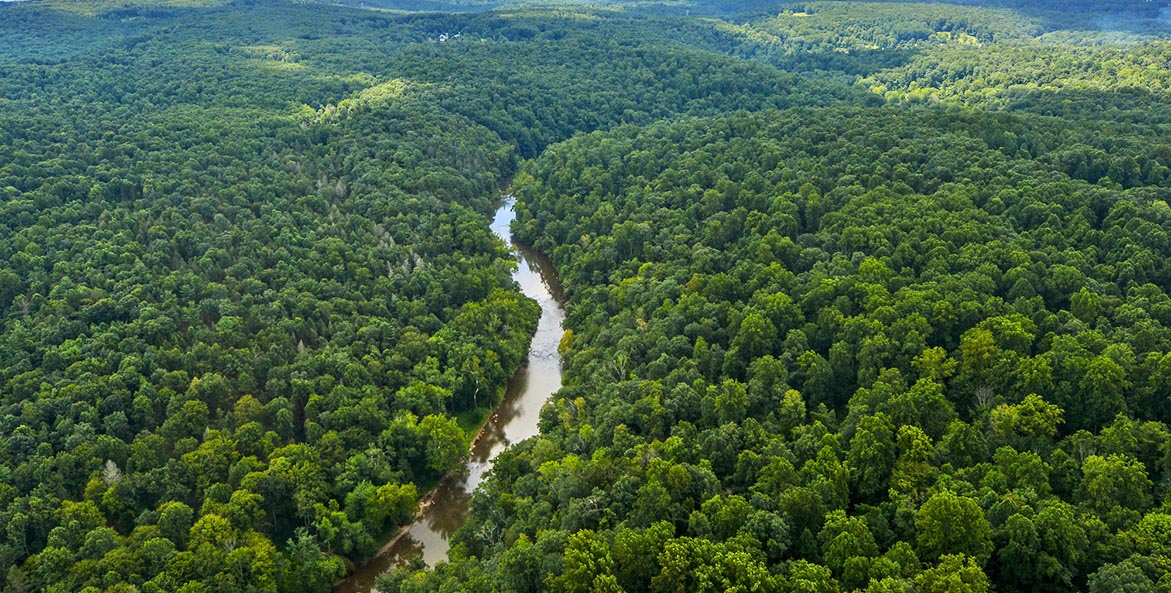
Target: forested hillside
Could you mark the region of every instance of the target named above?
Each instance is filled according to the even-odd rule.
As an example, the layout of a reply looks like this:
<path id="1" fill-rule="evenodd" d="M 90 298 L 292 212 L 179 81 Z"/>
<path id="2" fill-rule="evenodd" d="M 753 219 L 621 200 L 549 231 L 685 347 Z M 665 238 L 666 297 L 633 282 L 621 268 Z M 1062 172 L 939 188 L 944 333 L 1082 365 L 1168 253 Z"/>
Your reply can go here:
<path id="1" fill-rule="evenodd" d="M 394 526 L 410 521 L 419 495 L 462 461 L 468 440 L 523 357 L 537 312 L 510 284 L 506 253 L 487 228 L 488 209 L 520 159 L 580 130 L 751 106 L 766 108 L 860 94 L 842 87 L 824 97 L 795 97 L 797 76 L 665 40 L 680 23 L 643 42 L 646 24 L 618 15 L 499 13 L 467 17 L 394 15 L 281 3 L 209 7 L 70 4 L 3 6 L 10 19 L 0 88 L 1 121 L 0 311 L 4 316 L 0 424 L 4 439 L 0 557 L 10 590 L 323 590 L 353 562 L 371 554 Z M 594 34 L 603 19 L 629 47 L 613 53 Z M 58 30 L 77 36 L 77 43 L 48 43 Z M 440 46 L 436 38 L 462 31 L 461 37 Z"/>
<path id="2" fill-rule="evenodd" d="M 381 591 L 1163 591 L 1171 587 L 1171 207 L 1171 90 L 1164 6 L 1133 2 L 995 4 L 631 2 L 537 6 L 530 2 L 385 2 L 379 9 L 277 0 L 36 0 L 0 6 L 0 591 L 68 592 L 324 591 L 416 515 L 419 497 L 462 464 L 471 438 L 522 361 L 539 312 L 509 277 L 514 262 L 487 226 L 502 185 L 515 178 L 517 236 L 553 257 L 569 294 L 564 387 L 542 411 L 541 434 L 506 451 L 474 503 L 447 564 L 386 575 Z"/>
<path id="3" fill-rule="evenodd" d="M 360 29 L 350 45 L 335 36 L 305 52 L 264 42 L 291 33 L 309 35 L 331 24 L 341 30 L 372 25 L 368 19 L 346 24 L 331 12 L 275 6 L 242 15 L 230 11 L 87 23 L 112 35 L 94 42 L 95 50 L 65 59 L 42 59 L 37 47 L 5 64 L 3 81 L 0 309 L 4 316 L 2 412 L 4 536 L 0 551 L 10 590 L 303 590 L 323 590 L 345 570 L 341 558 L 359 559 L 374 550 L 387 529 L 411 519 L 419 492 L 460 461 L 472 424 L 519 364 L 536 320 L 535 307 L 514 292 L 504 249 L 481 223 L 496 186 L 511 166 L 510 149 L 488 132 L 389 83 L 357 96 L 344 114 L 331 105 L 374 81 L 359 69 L 394 47 Z M 56 28 L 58 16 L 22 6 L 8 9 L 32 23 Z"/>
<path id="4" fill-rule="evenodd" d="M 595 590 L 964 591 L 1115 590 L 1120 579 L 1167 583 L 1166 508 L 1171 333 L 1167 293 L 1166 189 L 1145 186 L 1123 192 L 1071 178 L 1046 158 L 995 145 L 1007 133 L 1053 142 L 1051 120 L 902 108 L 770 111 L 593 134 L 552 148 L 523 171 L 516 188 L 524 206 L 517 230 L 553 255 L 572 298 L 564 353 L 568 384 L 543 414 L 542 438 L 518 448 L 497 465 L 497 478 L 476 501 L 481 513 L 459 534 L 461 558 L 431 578 L 466 583 L 483 579 L 504 590 Z"/>

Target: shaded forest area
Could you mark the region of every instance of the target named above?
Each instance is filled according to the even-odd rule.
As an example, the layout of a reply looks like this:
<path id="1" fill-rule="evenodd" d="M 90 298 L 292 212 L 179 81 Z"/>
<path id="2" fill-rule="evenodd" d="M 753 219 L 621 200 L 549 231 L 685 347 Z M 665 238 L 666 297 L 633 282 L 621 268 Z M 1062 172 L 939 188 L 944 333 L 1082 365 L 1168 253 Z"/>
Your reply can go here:
<path id="1" fill-rule="evenodd" d="M 380 591 L 1161 591 L 1171 587 L 1171 337 L 1169 67 L 1162 8 L 1121 2 L 1062 11 L 1044 1 L 1022 6 L 816 2 L 787 5 L 617 1 L 604 6 L 390 6 L 479 11 L 422 14 L 297 2 L 39 0 L 0 7 L 0 562 L 4 592 L 323 591 L 415 514 L 418 496 L 463 461 L 469 439 L 524 356 L 539 311 L 512 284 L 508 252 L 487 226 L 501 184 L 516 175 L 518 236 L 553 256 L 569 292 L 565 387 L 542 413 L 541 434 L 504 454 L 453 542 L 452 561 L 432 571 L 406 570 L 384 577 Z"/>

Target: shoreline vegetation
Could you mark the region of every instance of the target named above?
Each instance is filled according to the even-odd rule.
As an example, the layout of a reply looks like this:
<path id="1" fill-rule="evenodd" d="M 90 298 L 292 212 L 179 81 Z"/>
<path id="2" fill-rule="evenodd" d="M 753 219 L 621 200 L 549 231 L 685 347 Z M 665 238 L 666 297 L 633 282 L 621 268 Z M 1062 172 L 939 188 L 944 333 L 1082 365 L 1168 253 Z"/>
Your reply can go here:
<path id="1" fill-rule="evenodd" d="M 356 568 L 361 568 L 391 552 L 400 539 L 408 534 L 412 526 L 418 521 L 426 517 L 426 513 L 434 502 L 434 498 L 446 480 L 460 479 L 466 475 L 468 467 L 464 462 L 459 468 L 448 471 L 443 477 L 422 496 L 418 500 L 418 508 L 411 522 L 400 526 L 392 531 L 393 535 L 373 554 L 356 562 L 348 558 L 342 558 L 347 564 L 348 574 L 334 583 L 333 588 L 346 582 Z M 496 410 L 496 406 L 486 409 L 487 411 L 480 422 L 466 448 L 470 453 L 475 448 L 489 422 L 493 420 Z M 502 390 L 497 406 L 503 401 L 506 390 Z M 522 362 L 515 372 L 520 372 L 526 363 Z"/>
<path id="2" fill-rule="evenodd" d="M 416 485 L 441 485 L 483 432 L 483 399 L 502 392 L 525 356 L 542 309 L 517 290 L 507 253 L 486 221 L 501 188 L 514 180 L 517 241 L 546 253 L 571 291 L 561 344 L 564 382 L 539 417 L 540 434 L 505 449 L 453 538 L 449 563 L 382 576 L 379 590 L 406 593 L 458 589 L 651 593 L 675 590 L 943 592 L 1163 591 L 1171 580 L 1171 165 L 1171 28 L 1165 5 L 1124 0 L 908 2 L 613 0 L 556 4 L 459 0 L 425 4 L 453 11 L 407 12 L 409 1 L 368 0 L 377 10 L 309 0 L 41 0 L 0 4 L 0 398 L 0 593 L 323 593 L 429 504 Z"/>
<path id="3" fill-rule="evenodd" d="M 563 333 L 560 327 L 546 328 L 539 324 L 530 344 L 530 355 L 522 361 L 491 408 L 481 408 L 484 412 L 471 435 L 467 448 L 469 455 L 474 455 L 490 424 L 503 434 L 527 434 L 535 429 L 537 418 L 531 409 L 528 414 L 510 415 L 503 425 L 498 423 L 503 405 L 531 406 L 536 403 L 527 393 L 534 390 L 530 373 L 541 372 L 541 368 L 530 365 L 530 358 L 538 347 L 539 335 L 542 331 L 556 333 L 560 337 Z M 385 559 L 392 554 L 403 537 L 407 537 L 416 523 L 427 518 L 432 507 L 442 495 L 442 489 L 453 487 L 452 480 L 466 480 L 471 461 L 470 457 L 458 470 L 450 471 L 420 499 L 418 511 L 413 522 L 398 529 L 375 554 L 356 563 L 346 559 L 348 575 L 334 584 L 333 589 L 349 586 L 348 590 L 354 589 L 355 570 L 367 567 L 370 563 Z M 522 247 L 523 255 L 519 256 L 519 266 L 529 265 L 527 259 L 542 258 L 540 280 L 543 284 L 551 283 L 552 287 L 548 288 L 548 296 L 561 303 L 560 282 L 547 257 L 531 248 Z M 531 291 L 542 290 L 525 285 L 524 271 L 518 268 L 517 281 L 522 284 L 522 290 L 530 300 L 537 297 Z M 501 185 L 502 200 L 496 207 L 498 212 L 510 199 L 514 204 L 516 200 L 507 194 L 511 184 L 510 180 Z M 507 244 L 512 243 L 511 231 L 505 230 L 507 236 L 499 236 Z M 494 221 L 494 232 L 501 233 L 495 226 L 498 222 Z M 390 566 L 389 571 L 401 568 Z M 513 393 L 513 389 L 525 391 Z M 382 562 L 379 567 L 388 563 Z"/>

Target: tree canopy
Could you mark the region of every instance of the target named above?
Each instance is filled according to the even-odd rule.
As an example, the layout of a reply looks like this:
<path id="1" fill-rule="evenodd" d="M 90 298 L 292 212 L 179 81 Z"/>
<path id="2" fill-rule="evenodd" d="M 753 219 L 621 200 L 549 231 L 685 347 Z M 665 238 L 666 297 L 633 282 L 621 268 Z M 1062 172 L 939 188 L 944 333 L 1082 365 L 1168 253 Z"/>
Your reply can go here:
<path id="1" fill-rule="evenodd" d="M 487 226 L 502 184 L 514 180 L 517 237 L 552 257 L 568 292 L 563 388 L 541 411 L 541 435 L 505 450 L 454 538 L 450 563 L 384 577 L 380 591 L 1163 591 L 1171 581 L 1171 430 L 1171 174 L 1166 23 L 1159 6 L 1109 2 L 944 3 L 616 1 L 553 6 L 473 0 L 387 2 L 379 9 L 285 0 L 37 0 L 0 6 L 0 432 L 0 589 L 6 592 L 323 591 L 416 515 L 419 497 L 465 460 L 469 440 L 523 360 L 540 311 L 509 278 L 515 263 Z"/>

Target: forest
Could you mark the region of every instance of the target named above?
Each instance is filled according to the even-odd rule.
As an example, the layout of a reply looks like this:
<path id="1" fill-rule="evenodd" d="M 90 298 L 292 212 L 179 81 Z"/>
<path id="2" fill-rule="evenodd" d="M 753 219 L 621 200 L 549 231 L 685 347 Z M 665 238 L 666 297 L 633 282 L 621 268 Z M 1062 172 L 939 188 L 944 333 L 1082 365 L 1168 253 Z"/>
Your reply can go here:
<path id="1" fill-rule="evenodd" d="M 541 410 L 540 435 L 506 449 L 473 501 L 446 563 L 408 566 L 380 577 L 378 591 L 962 593 L 1046 591 L 1171 592 L 1171 7 L 1127 0 L 906 2 L 633 0 L 534 2 L 523 0 L 32 0 L 0 4 L 0 543 L 2 593 L 326 592 L 417 515 L 420 498 L 465 462 L 469 443 L 525 357 L 540 311 L 510 279 L 516 263 L 488 225 L 504 187 L 517 197 L 513 235 L 551 257 L 569 296 L 561 355 L 565 385 Z"/>

